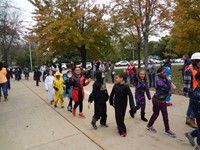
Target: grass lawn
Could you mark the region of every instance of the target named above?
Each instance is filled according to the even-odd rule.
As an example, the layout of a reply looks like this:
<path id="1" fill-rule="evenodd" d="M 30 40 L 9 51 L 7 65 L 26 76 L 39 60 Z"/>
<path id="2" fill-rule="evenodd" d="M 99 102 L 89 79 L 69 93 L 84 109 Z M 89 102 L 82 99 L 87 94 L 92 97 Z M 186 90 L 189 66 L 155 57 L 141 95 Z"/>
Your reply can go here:
<path id="1" fill-rule="evenodd" d="M 173 89 L 172 93 L 175 94 L 182 95 L 183 91 L 182 93 L 183 85 L 183 80 L 181 71 L 178 70 L 183 66 L 173 65 L 171 69 L 172 69 L 171 72 L 172 76 L 172 80 L 175 85 L 176 85 L 176 89 Z M 115 71 L 116 73 L 123 72 L 123 69 L 116 69 L 115 67 Z M 109 77 L 109 81 L 111 80 L 110 78 L 110 74 Z M 128 81 L 129 83 L 129 78 Z"/>

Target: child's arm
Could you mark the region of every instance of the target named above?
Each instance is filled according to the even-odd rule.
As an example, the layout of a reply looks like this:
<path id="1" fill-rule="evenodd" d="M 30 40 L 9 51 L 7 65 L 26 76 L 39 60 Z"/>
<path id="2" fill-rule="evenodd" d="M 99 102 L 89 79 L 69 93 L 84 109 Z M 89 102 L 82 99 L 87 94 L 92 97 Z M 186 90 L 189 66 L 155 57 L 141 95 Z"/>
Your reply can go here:
<path id="1" fill-rule="evenodd" d="M 134 115 L 136 112 L 134 101 L 132 93 L 129 87 L 127 85 L 127 92 L 129 93 L 127 93 L 129 97 L 129 102 L 130 108 L 129 112 L 131 117 L 134 118 Z"/>
<path id="2" fill-rule="evenodd" d="M 91 78 L 90 78 L 86 80 L 85 79 L 84 86 L 86 86 L 91 82 Z"/>
<path id="3" fill-rule="evenodd" d="M 148 87 L 147 86 L 146 93 L 146 94 L 149 100 L 151 100 L 151 95 Z"/>
<path id="4" fill-rule="evenodd" d="M 129 98 L 129 102 L 130 108 L 131 110 L 135 108 L 135 105 L 133 95 L 131 91 L 130 87 L 127 86 L 127 90 Z"/>
<path id="5" fill-rule="evenodd" d="M 90 95 L 89 96 L 88 102 L 91 103 L 95 100 L 98 90 L 97 86 L 93 85 L 93 89 Z"/>
<path id="6" fill-rule="evenodd" d="M 109 102 L 111 106 L 114 106 L 114 103 L 113 105 L 114 101 L 113 98 L 114 100 L 115 90 L 115 84 L 112 90 L 110 95 Z"/>
<path id="7" fill-rule="evenodd" d="M 55 79 L 52 84 L 52 85 L 56 92 L 57 90 L 58 92 L 58 87 L 57 89 Z"/>
<path id="8" fill-rule="evenodd" d="M 46 77 L 45 82 L 45 90 L 48 91 L 48 83 L 47 85 L 48 81 L 48 77 Z"/>

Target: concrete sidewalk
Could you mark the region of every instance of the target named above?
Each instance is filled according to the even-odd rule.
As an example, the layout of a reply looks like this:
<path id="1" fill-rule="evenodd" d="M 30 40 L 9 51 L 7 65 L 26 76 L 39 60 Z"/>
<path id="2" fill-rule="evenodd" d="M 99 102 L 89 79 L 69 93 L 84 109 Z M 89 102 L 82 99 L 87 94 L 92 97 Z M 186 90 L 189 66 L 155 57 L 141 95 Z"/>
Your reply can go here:
<path id="1" fill-rule="evenodd" d="M 173 95 L 172 97 L 173 107 L 168 107 L 170 126 L 172 131 L 176 132 L 177 138 L 172 138 L 166 135 L 164 131 L 164 125 L 162 120 L 161 113 L 154 126 L 157 129 L 158 133 L 151 133 L 145 129 L 147 124 L 140 120 L 140 111 L 136 114 L 134 119 L 130 117 L 128 113 L 129 108 L 128 106 L 125 123 L 127 128 L 127 137 L 123 138 L 118 135 L 113 108 L 107 104 L 108 112 L 107 111 L 108 117 L 107 122 L 110 128 L 101 127 L 97 122 L 98 129 L 94 131 L 90 124 L 93 113 L 93 106 L 90 110 L 87 108 L 88 102 L 87 104 L 88 95 L 92 88 L 92 82 L 89 86 L 85 87 L 86 95 L 84 103 L 84 109 L 83 111 L 86 116 L 86 120 L 79 117 L 72 117 L 72 114 L 67 111 L 59 107 L 55 109 L 48 104 L 47 93 L 44 88 L 44 83 L 40 81 L 40 86 L 36 88 L 34 80 L 27 81 L 23 80 L 19 81 L 11 80 L 11 84 L 12 88 L 9 92 L 9 102 L 0 102 L 0 150 L 96 150 L 100 149 L 111 150 L 147 150 L 174 150 L 178 149 L 187 150 L 194 149 L 189 143 L 187 139 L 185 138 L 184 133 L 193 129 L 185 125 L 185 114 L 187 107 L 188 100 L 184 96 Z M 151 101 L 147 101 L 146 117 L 150 118 L 152 111 L 152 106 Z M 110 93 L 113 84 L 107 84 L 107 87 Z M 65 107 L 68 103 L 68 97 L 65 100 Z M 134 89 L 132 89 L 133 95 L 134 93 Z"/>

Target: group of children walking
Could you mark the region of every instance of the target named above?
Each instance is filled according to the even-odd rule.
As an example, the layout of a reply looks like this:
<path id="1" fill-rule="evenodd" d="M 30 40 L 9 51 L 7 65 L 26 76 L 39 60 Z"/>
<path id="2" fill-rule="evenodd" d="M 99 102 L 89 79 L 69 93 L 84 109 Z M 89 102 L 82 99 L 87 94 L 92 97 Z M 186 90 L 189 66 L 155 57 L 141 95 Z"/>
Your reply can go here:
<path id="1" fill-rule="evenodd" d="M 149 120 L 145 118 L 145 110 L 146 106 L 145 93 L 150 101 L 152 98 L 153 107 L 153 113 L 147 125 L 147 129 L 152 132 L 156 133 L 156 130 L 153 125 L 159 115 L 160 110 L 161 111 L 165 127 L 165 131 L 168 135 L 172 137 L 177 137 L 169 128 L 168 115 L 166 103 L 166 97 L 171 95 L 171 82 L 166 77 L 166 70 L 162 67 L 157 70 L 157 74 L 156 89 L 155 94 L 151 97 L 147 82 L 145 70 L 141 70 L 134 77 L 135 92 L 136 106 L 135 105 L 133 95 L 129 86 L 125 83 L 127 76 L 125 73 L 116 74 L 115 79 L 115 83 L 109 96 L 104 79 L 105 75 L 102 71 L 96 71 L 96 79 L 93 85 L 92 91 L 89 96 L 88 103 L 88 108 L 90 108 L 93 101 L 94 103 L 94 114 L 92 119 L 91 124 L 94 129 L 98 129 L 96 123 L 100 118 L 100 124 L 103 126 L 108 127 L 107 123 L 107 107 L 106 102 L 109 100 L 110 105 L 114 107 L 115 113 L 115 117 L 117 126 L 120 136 L 125 137 L 127 133 L 126 128 L 124 121 L 128 102 L 129 102 L 130 108 L 129 112 L 133 119 L 137 110 L 141 109 L 141 120 L 146 122 Z M 61 108 L 64 108 L 63 88 L 68 94 L 70 100 L 67 109 L 72 112 L 72 116 L 76 116 L 76 110 L 79 105 L 79 116 L 85 119 L 85 115 L 83 113 L 83 107 L 84 91 L 83 87 L 88 85 L 91 79 L 86 79 L 82 72 L 81 68 L 77 67 L 72 71 L 68 71 L 62 78 L 60 73 L 56 71 L 55 78 L 53 76 L 51 70 L 45 81 L 45 87 L 48 92 L 48 98 L 51 104 L 57 107 L 58 100 L 60 99 Z M 74 106 L 72 106 L 72 101 L 74 101 Z"/>

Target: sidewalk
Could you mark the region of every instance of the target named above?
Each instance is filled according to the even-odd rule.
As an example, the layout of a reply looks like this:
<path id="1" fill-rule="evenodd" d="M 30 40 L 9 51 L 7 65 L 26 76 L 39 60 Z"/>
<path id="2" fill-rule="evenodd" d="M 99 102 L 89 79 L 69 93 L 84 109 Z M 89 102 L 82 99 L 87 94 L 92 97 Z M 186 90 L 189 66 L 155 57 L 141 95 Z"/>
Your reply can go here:
<path id="1" fill-rule="evenodd" d="M 157 150 L 174 150 L 178 149 L 187 150 L 194 149 L 189 143 L 187 139 L 185 138 L 184 133 L 189 131 L 192 129 L 185 124 L 185 114 L 187 107 L 188 100 L 184 96 L 172 95 L 173 107 L 168 107 L 170 126 L 172 131 L 176 132 L 177 138 L 171 138 L 164 133 L 164 125 L 162 120 L 161 113 L 154 126 L 157 129 L 158 133 L 151 133 L 145 129 L 147 124 L 140 120 L 140 112 L 137 112 L 134 119 L 130 117 L 128 112 L 129 108 L 127 106 L 127 112 L 125 121 L 127 129 L 127 137 L 124 138 L 119 136 L 116 126 L 114 112 L 113 108 L 107 103 L 108 113 L 107 111 L 108 117 L 107 121 L 109 128 L 102 127 L 97 122 L 98 129 L 94 130 L 90 124 L 93 113 L 93 106 L 90 110 L 87 108 L 87 104 L 88 95 L 92 88 L 92 82 L 89 86 L 85 87 L 86 95 L 84 103 L 84 112 L 86 116 L 86 120 L 79 117 L 72 117 L 72 114 L 67 111 L 59 107 L 55 109 L 48 104 L 47 97 L 47 93 L 44 89 L 44 83 L 40 81 L 40 86 L 36 88 L 35 83 L 32 79 L 28 81 L 23 80 L 19 81 L 11 80 L 11 84 L 12 88 L 9 92 L 9 102 L 0 102 L 0 150 L 97 150 L 101 149 L 110 150 Z M 152 111 L 152 106 L 151 101 L 147 101 L 146 117 L 150 118 Z M 113 85 L 108 83 L 107 87 L 110 93 Z M 69 104 L 67 97 L 65 100 L 65 105 Z M 132 89 L 133 95 L 134 93 L 134 89 Z"/>

